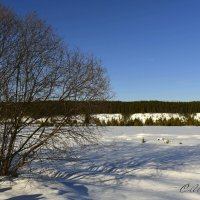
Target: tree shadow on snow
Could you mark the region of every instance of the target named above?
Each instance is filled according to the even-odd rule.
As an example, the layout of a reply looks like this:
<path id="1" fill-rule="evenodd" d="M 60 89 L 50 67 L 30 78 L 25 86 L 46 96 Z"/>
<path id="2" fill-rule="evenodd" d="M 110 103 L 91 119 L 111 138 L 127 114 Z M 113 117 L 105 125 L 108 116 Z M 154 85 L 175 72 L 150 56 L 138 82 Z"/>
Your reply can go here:
<path id="1" fill-rule="evenodd" d="M 74 180 L 74 179 L 79 180 L 89 177 L 97 175 L 110 175 L 117 179 L 124 178 L 127 176 L 134 176 L 135 170 L 144 169 L 170 170 L 180 170 L 186 167 L 192 166 L 194 164 L 200 164 L 199 158 L 200 152 L 200 145 L 194 146 L 172 146 L 152 144 L 135 144 L 134 146 L 132 142 L 119 142 L 111 146 L 111 145 L 105 148 L 100 148 L 95 150 L 91 152 L 86 150 L 81 152 L 86 155 L 81 156 L 87 158 L 81 161 L 80 161 L 78 166 L 76 170 L 66 176 L 68 178 Z"/>
<path id="2" fill-rule="evenodd" d="M 6 187 L 8 188 L 0 188 L 0 193 L 3 192 L 13 189 L 10 187 Z"/>
<path id="3" fill-rule="evenodd" d="M 73 181 L 64 181 L 60 182 L 62 183 L 64 187 L 62 191 L 62 189 L 59 189 L 58 195 L 63 195 L 67 196 L 67 199 L 72 200 L 78 200 L 76 199 L 85 200 L 92 200 L 90 196 L 89 198 L 88 188 L 85 186 L 79 183 L 77 183 Z M 57 188 L 53 188 L 51 189 L 55 189 Z"/>
<path id="4" fill-rule="evenodd" d="M 39 194 L 36 194 L 32 195 L 22 195 L 14 197 L 12 197 L 5 200 L 38 200 L 43 199 L 45 198 L 41 197 L 43 195 Z"/>

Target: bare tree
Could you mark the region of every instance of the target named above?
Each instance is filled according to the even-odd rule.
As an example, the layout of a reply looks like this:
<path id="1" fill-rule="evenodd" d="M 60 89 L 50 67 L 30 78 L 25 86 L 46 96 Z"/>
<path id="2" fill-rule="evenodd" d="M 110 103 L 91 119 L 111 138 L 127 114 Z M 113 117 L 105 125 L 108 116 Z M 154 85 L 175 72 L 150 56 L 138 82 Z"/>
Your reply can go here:
<path id="1" fill-rule="evenodd" d="M 33 102 L 54 100 L 61 101 L 70 101 L 74 102 L 79 101 L 90 102 L 94 100 L 105 100 L 109 98 L 110 92 L 110 85 L 107 75 L 100 62 L 95 57 L 86 55 L 77 50 L 70 50 L 65 47 L 62 40 L 53 32 L 52 28 L 34 14 L 29 15 L 25 17 L 19 17 L 12 11 L 1 5 L 0 6 L 0 102 L 1 106 L 0 121 L 0 176 L 16 176 L 21 168 L 25 166 L 30 166 L 32 161 L 38 160 L 42 163 L 45 160 L 50 160 L 64 158 L 62 152 L 68 152 L 70 144 L 79 144 L 85 142 L 89 142 L 95 140 L 94 127 L 79 126 L 71 123 L 71 120 L 83 113 L 83 106 L 77 106 L 66 110 L 65 114 L 58 117 L 59 121 L 56 126 L 50 127 L 46 127 L 42 124 L 36 124 L 40 116 L 27 115 L 27 106 L 31 107 Z M 49 121 L 52 116 L 49 114 L 42 120 L 45 122 Z"/>

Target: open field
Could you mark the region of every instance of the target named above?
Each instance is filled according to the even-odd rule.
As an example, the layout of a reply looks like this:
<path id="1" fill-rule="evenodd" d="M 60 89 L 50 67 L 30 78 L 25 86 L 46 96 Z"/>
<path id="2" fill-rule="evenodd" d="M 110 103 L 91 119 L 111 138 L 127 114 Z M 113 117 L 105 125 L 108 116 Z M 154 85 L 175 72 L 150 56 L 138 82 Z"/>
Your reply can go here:
<path id="1" fill-rule="evenodd" d="M 57 162 L 46 175 L 52 176 L 54 175 L 58 178 L 50 179 L 45 176 L 42 178 L 28 178 L 20 177 L 11 182 L 7 181 L 3 182 L 0 187 L 0 199 L 15 200 L 21 200 L 28 199 L 32 200 L 43 199 L 66 199 L 73 200 L 77 199 L 92 200 L 118 199 L 141 200 L 167 200 L 171 199 L 178 200 L 196 200 L 200 198 L 200 188 L 198 192 L 200 181 L 200 127 L 189 127 L 114 127 L 100 128 L 100 137 L 99 144 L 86 145 L 80 148 L 75 146 L 73 150 L 74 159 L 69 162 L 63 161 Z"/>

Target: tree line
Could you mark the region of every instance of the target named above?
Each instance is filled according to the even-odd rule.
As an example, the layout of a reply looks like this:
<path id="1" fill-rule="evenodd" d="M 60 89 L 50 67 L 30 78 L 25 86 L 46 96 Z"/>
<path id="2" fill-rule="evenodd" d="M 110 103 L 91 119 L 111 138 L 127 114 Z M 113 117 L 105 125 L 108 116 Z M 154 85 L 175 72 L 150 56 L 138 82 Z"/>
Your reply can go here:
<path id="1" fill-rule="evenodd" d="M 111 101 L 56 101 L 50 100 L 48 101 L 35 101 L 27 103 L 25 102 L 19 102 L 20 106 L 20 111 L 24 113 L 24 116 L 40 117 L 51 116 L 59 116 L 68 114 L 72 115 L 81 114 L 100 114 L 104 113 L 111 114 L 120 113 L 126 115 L 126 114 L 143 113 L 172 113 L 189 114 L 196 113 L 200 112 L 200 102 L 173 102 L 151 101 L 137 101 L 133 102 Z M 16 107 L 16 103 L 10 102 L 2 102 L 0 104 L 1 116 L 9 116 L 10 112 L 12 115 L 12 110 Z"/>
<path id="2" fill-rule="evenodd" d="M 188 114 L 200 112 L 200 102 L 173 102 L 153 101 L 136 101 L 132 102 L 112 101 L 109 101 L 105 102 L 93 102 L 93 112 L 96 113 L 112 113 L 110 114 L 117 113 L 127 114 L 142 113 L 188 113 Z"/>

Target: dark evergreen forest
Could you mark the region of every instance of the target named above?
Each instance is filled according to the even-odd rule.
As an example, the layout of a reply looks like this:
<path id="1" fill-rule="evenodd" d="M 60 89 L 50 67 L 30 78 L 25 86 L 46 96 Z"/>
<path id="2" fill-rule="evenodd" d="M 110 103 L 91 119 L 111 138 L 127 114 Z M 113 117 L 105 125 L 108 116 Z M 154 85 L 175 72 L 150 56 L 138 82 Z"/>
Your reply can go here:
<path id="1" fill-rule="evenodd" d="M 23 111 L 25 115 L 33 116 L 36 115 L 41 117 L 46 116 L 50 114 L 54 116 L 62 115 L 67 113 L 72 114 L 80 114 L 80 110 L 82 114 L 97 114 L 106 113 L 110 114 L 119 113 L 123 114 L 146 113 L 172 113 L 189 114 L 196 113 L 200 112 L 200 102 L 173 102 L 151 101 L 137 101 L 133 102 L 111 101 L 91 101 L 87 102 L 79 101 L 74 102 L 72 101 L 44 101 L 46 102 L 41 102 L 23 103 L 19 108 L 22 113 Z M 14 104 L 12 103 L 1 103 L 0 106 L 1 112 L 1 116 L 9 115 L 9 109 L 11 111 Z"/>

